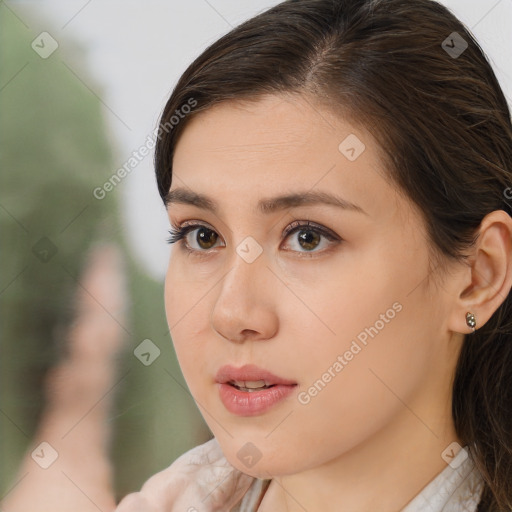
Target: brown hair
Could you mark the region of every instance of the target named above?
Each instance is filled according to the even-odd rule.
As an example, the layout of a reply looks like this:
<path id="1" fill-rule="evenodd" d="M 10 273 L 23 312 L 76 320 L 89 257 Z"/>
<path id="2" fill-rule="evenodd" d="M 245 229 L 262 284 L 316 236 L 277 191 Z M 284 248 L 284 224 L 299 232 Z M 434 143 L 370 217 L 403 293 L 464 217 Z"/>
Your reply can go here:
<path id="1" fill-rule="evenodd" d="M 221 102 L 232 100 L 255 100 L 263 94 L 294 93 L 306 95 L 317 103 L 366 127 L 378 142 L 391 179 L 420 210 L 425 220 L 432 252 L 439 261 L 466 261 L 465 251 L 475 243 L 477 230 L 485 214 L 501 208 L 511 215 L 511 205 L 506 202 L 505 192 L 512 184 L 512 128 L 508 105 L 494 73 L 482 49 L 468 30 L 448 9 L 431 0 L 287 0 L 238 26 L 207 48 L 187 69 L 178 82 L 161 116 L 160 127 L 169 126 L 169 119 L 193 98 L 195 109 L 169 130 L 160 130 L 155 151 L 155 166 L 159 192 L 164 201 L 172 181 L 172 158 L 180 134 L 194 115 Z M 490 320 L 465 339 L 455 373 L 452 410 L 457 435 L 468 445 L 485 485 L 478 512 L 512 510 L 512 301 L 510 292 Z M 449 48 L 463 49 L 462 39 L 469 45 L 460 55 L 448 52 Z"/>

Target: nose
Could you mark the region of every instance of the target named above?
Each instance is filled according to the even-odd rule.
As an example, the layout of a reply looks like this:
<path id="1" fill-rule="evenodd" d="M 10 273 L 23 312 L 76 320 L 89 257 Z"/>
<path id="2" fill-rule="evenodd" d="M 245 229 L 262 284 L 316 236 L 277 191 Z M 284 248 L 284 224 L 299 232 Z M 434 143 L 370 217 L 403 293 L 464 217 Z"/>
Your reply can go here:
<path id="1" fill-rule="evenodd" d="M 240 343 L 247 340 L 266 340 L 272 338 L 278 331 L 278 318 L 274 291 L 276 286 L 276 278 L 267 266 L 266 260 L 263 253 L 254 261 L 249 263 L 235 253 L 233 259 L 232 267 L 223 278 L 219 293 L 212 310 L 210 319 L 212 328 L 221 336 L 227 340 L 236 343 Z"/>

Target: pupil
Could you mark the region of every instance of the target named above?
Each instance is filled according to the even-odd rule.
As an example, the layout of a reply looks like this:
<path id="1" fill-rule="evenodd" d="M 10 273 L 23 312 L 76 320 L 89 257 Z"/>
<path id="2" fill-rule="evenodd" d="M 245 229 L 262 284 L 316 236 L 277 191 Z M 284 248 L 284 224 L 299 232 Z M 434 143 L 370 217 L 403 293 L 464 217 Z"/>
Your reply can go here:
<path id="1" fill-rule="evenodd" d="M 206 228 L 202 228 L 198 230 L 197 236 L 197 240 L 199 244 L 202 248 L 207 249 L 211 248 L 211 246 L 206 246 L 210 243 L 214 246 L 216 239 L 216 235 L 213 231 Z"/>
<path id="2" fill-rule="evenodd" d="M 303 230 L 299 232 L 299 242 L 303 248 L 310 250 L 315 248 L 318 244 L 320 240 L 320 235 L 314 231 Z"/>

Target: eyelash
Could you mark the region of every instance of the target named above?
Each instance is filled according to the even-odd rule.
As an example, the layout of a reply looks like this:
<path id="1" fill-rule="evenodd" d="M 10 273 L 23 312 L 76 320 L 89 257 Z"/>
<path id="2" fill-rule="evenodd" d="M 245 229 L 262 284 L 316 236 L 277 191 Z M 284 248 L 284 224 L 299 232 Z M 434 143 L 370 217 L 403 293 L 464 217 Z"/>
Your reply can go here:
<path id="1" fill-rule="evenodd" d="M 181 242 L 184 249 L 190 253 L 197 253 L 200 255 L 207 255 L 213 249 L 203 250 L 194 249 L 187 245 L 185 238 L 187 234 L 192 231 L 199 228 L 205 228 L 216 233 L 214 230 L 203 224 L 195 223 L 186 225 L 179 226 L 172 224 L 172 229 L 168 231 L 170 235 L 166 240 L 167 243 L 172 244 Z M 286 240 L 291 234 L 303 230 L 315 232 L 323 236 L 331 242 L 341 242 L 342 239 L 325 228 L 308 221 L 293 221 L 283 232 L 283 236 Z M 300 253 L 301 255 L 312 256 L 324 252 L 329 249 L 325 249 L 320 251 L 291 251 Z"/>

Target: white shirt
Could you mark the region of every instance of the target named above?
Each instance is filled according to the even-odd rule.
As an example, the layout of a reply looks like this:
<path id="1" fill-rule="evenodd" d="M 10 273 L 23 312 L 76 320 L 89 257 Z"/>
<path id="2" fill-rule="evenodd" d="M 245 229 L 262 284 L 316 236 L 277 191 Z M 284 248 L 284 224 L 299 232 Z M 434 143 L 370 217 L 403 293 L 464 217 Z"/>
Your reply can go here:
<path id="1" fill-rule="evenodd" d="M 403 508 L 401 512 L 476 512 L 484 486 L 483 478 L 475 466 L 466 445 L 443 470 L 426 485 L 420 493 Z"/>

